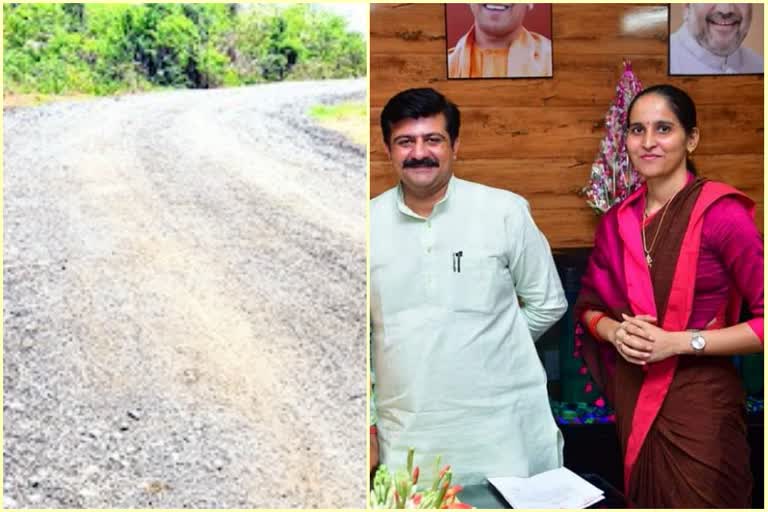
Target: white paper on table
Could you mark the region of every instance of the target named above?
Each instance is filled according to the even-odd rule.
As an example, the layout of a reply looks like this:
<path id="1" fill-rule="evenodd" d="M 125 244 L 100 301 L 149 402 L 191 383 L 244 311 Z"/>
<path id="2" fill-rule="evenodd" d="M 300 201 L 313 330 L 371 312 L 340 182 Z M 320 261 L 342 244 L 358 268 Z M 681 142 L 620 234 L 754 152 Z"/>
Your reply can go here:
<path id="1" fill-rule="evenodd" d="M 602 491 L 567 468 L 564 467 L 544 472 L 527 478 L 515 477 L 489 477 L 488 480 L 502 495 L 512 507 L 526 509 L 556 508 L 561 509 L 576 509 L 585 508 L 603 499 L 604 495 Z"/>

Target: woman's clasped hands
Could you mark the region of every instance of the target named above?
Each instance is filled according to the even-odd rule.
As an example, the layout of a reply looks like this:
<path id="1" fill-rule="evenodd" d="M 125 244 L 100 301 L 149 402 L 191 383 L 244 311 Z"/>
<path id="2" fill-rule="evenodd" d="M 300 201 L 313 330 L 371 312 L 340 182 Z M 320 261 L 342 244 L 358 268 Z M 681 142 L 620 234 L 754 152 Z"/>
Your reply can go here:
<path id="1" fill-rule="evenodd" d="M 627 361 L 634 364 L 642 365 L 663 360 L 676 354 L 672 337 L 670 332 L 664 330 L 656 325 L 657 319 L 650 315 L 644 315 L 630 316 L 622 313 L 623 321 L 619 323 L 611 341 L 620 355 Z"/>

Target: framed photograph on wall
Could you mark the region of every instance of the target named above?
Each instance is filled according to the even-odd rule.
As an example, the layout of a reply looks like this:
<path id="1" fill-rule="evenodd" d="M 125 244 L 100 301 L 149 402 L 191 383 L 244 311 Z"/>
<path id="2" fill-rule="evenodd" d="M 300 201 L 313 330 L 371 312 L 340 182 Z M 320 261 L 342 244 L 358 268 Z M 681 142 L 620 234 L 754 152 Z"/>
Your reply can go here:
<path id="1" fill-rule="evenodd" d="M 553 74 L 552 27 L 552 4 L 445 4 L 447 79 L 500 78 L 551 78 Z"/>
<path id="2" fill-rule="evenodd" d="M 728 75 L 763 74 L 764 51 L 763 46 L 763 4 L 743 3 L 721 4 L 690 4 L 669 4 L 669 75 Z"/>

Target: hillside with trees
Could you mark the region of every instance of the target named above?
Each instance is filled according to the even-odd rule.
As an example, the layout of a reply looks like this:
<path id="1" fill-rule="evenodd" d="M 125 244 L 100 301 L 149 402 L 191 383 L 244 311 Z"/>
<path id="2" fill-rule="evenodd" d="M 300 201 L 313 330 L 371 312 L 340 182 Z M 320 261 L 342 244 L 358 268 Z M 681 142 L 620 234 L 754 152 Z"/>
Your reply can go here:
<path id="1" fill-rule="evenodd" d="M 4 87 L 6 92 L 23 93 L 66 94 L 79 93 L 100 95 L 160 88 L 211 88 L 277 81 L 362 77 L 366 71 L 366 43 L 361 33 L 350 31 L 344 18 L 309 4 L 298 4 L 290 6 L 247 4 L 11 4 L 3 4 L 4 24 Z"/>

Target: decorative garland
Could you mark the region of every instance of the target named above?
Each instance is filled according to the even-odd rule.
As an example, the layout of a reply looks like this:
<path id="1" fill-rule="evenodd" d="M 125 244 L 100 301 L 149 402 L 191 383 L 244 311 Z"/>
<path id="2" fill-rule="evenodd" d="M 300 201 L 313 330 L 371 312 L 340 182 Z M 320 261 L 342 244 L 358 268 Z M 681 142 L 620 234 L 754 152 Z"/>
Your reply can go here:
<path id="1" fill-rule="evenodd" d="M 632 70 L 631 63 L 625 59 L 623 73 L 616 88 L 616 95 L 605 117 L 605 135 L 601 143 L 600 150 L 593 164 L 587 185 L 581 190 L 581 194 L 586 197 L 587 203 L 598 214 L 604 213 L 627 197 L 639 186 L 641 179 L 639 175 L 634 169 L 629 159 L 625 144 L 626 137 L 627 109 L 632 100 L 643 88 L 641 83 Z"/>

